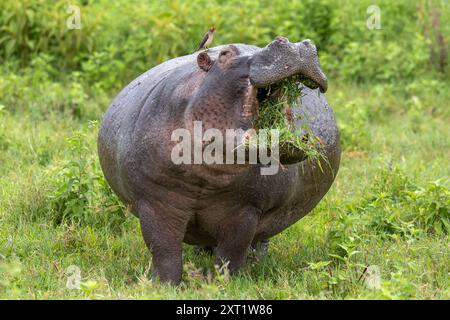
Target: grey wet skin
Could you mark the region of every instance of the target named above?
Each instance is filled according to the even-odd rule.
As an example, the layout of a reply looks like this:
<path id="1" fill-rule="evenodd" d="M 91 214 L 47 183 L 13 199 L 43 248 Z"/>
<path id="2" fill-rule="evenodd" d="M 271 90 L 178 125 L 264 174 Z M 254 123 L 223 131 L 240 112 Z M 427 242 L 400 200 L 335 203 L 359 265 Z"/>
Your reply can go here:
<path id="1" fill-rule="evenodd" d="M 318 89 L 303 88 L 301 103 L 293 108 L 295 128 L 299 128 L 306 124 L 322 143 L 320 149 L 327 161 L 320 168 L 315 161 L 300 159 L 295 163 L 285 165 L 274 175 L 260 175 L 261 164 L 187 164 L 175 165 L 171 159 L 171 151 L 178 141 L 171 141 L 172 132 L 179 128 L 193 129 L 193 121 L 202 120 L 203 130 L 214 128 L 221 130 L 251 128 L 258 111 L 258 90 L 296 73 L 309 79 L 324 91 L 328 88 L 326 78 L 320 69 L 315 48 L 310 43 L 290 43 L 286 38 L 278 37 L 265 48 L 241 44 L 216 47 L 207 51 L 169 60 L 144 73 L 124 88 L 114 100 L 105 115 L 99 132 L 98 147 L 100 161 L 105 177 L 112 188 L 139 219 L 144 240 L 152 254 L 153 275 L 162 281 L 176 284 L 181 281 L 182 267 L 182 242 L 203 247 L 215 247 L 217 262 L 227 261 L 230 271 L 236 271 L 244 264 L 251 245 L 276 235 L 310 212 L 330 188 L 339 167 L 340 155 L 339 137 L 333 113 L 323 94 L 318 94 Z"/>

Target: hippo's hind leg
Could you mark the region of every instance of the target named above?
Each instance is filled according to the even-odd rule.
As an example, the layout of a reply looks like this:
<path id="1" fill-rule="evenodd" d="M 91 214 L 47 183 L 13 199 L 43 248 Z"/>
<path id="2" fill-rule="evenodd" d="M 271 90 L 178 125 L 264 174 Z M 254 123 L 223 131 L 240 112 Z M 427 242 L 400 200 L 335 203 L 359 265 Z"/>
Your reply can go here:
<path id="1" fill-rule="evenodd" d="M 248 206 L 240 210 L 237 214 L 227 218 L 219 228 L 217 237 L 218 243 L 216 253 L 217 257 L 216 258 L 217 263 L 228 263 L 229 270 L 233 272 L 241 268 L 245 262 L 256 231 L 258 220 L 258 215 L 259 211 L 256 208 Z"/>
<path id="2" fill-rule="evenodd" d="M 152 277 L 154 281 L 157 277 L 162 282 L 167 282 L 178 285 L 181 281 L 182 271 L 182 241 L 184 237 L 187 223 L 186 218 L 176 216 L 155 208 L 145 201 L 139 201 L 136 206 L 139 217 L 142 232 L 144 240 L 152 255 Z"/>

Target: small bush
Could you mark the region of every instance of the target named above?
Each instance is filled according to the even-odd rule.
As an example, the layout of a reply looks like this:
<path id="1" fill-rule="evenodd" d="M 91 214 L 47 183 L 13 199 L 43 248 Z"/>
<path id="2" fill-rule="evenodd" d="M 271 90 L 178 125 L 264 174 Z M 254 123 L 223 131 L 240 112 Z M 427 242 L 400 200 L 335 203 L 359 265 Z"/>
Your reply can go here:
<path id="1" fill-rule="evenodd" d="M 377 3 L 382 13 L 381 30 L 369 30 L 366 25 L 368 6 L 374 4 L 368 0 L 343 4 L 336 0 L 306 1 L 287 2 L 283 0 L 263 1 L 259 2 L 250 0 L 225 2 L 218 0 L 186 2 L 181 0 L 142 2 L 120 0 L 113 5 L 104 1 L 73 1 L 80 9 L 82 30 L 68 30 L 66 24 L 68 3 L 64 0 L 49 2 L 38 0 L 22 2 L 8 0 L 0 2 L 0 62 L 4 63 L 12 59 L 17 60 L 20 67 L 29 66 L 34 57 L 43 53 L 54 58 L 50 63 L 62 75 L 83 69 L 90 84 L 99 83 L 104 88 L 117 90 L 139 74 L 153 66 L 173 57 L 192 53 L 207 28 L 214 24 L 218 29 L 214 44 L 237 43 L 247 43 L 264 46 L 278 35 L 283 35 L 296 42 L 308 38 L 314 41 L 323 57 L 323 66 L 326 73 L 355 82 L 386 82 L 396 83 L 410 77 L 419 78 L 425 73 L 433 72 L 448 73 L 447 60 L 448 51 L 444 45 L 449 42 L 450 28 L 444 23 L 450 18 L 445 0 L 437 0 L 428 6 L 421 2 L 415 6 L 406 1 L 395 2 L 384 0 Z M 440 14 L 439 19 L 431 18 L 437 9 Z"/>
<path id="2" fill-rule="evenodd" d="M 96 156 L 91 153 L 92 146 L 87 144 L 85 133 L 79 132 L 67 139 L 67 154 L 68 160 L 61 164 L 50 169 L 49 173 L 54 177 L 52 190 L 48 195 L 48 201 L 46 206 L 40 210 L 42 214 L 49 218 L 57 224 L 64 223 L 74 223 L 80 225 L 87 225 L 100 226 L 114 228 L 118 226 L 124 221 L 125 215 L 125 209 L 123 205 L 109 187 L 106 182 L 100 169 Z"/>
<path id="3" fill-rule="evenodd" d="M 47 117 L 53 113 L 61 113 L 67 116 L 79 119 L 98 119 L 102 112 L 109 102 L 110 98 L 100 87 L 89 88 L 80 72 L 73 72 L 60 81 L 52 81 L 52 74 L 55 72 L 49 62 L 52 58 L 46 55 L 42 55 L 33 60 L 32 66 L 24 69 L 17 75 L 6 67 L 4 69 L 0 68 L 0 74 L 6 75 L 0 78 L 0 104 L 3 105 L 5 110 L 15 113 L 18 113 L 26 111 L 31 113 L 35 119 L 41 119 Z M 102 104 L 98 104 L 99 100 Z"/>
<path id="4" fill-rule="evenodd" d="M 399 169 L 382 170 L 374 182 L 368 197 L 356 204 L 350 205 L 346 211 L 341 213 L 335 226 L 329 234 L 332 245 L 354 243 L 358 244 L 367 235 L 374 234 L 385 239 L 394 238 L 398 236 L 407 238 L 419 236 L 423 233 L 430 235 L 448 235 L 450 231 L 450 189 L 437 181 L 428 183 L 422 187 L 417 186 Z"/>
<path id="5" fill-rule="evenodd" d="M 344 105 L 339 111 L 338 122 L 340 137 L 343 148 L 349 150 L 364 150 L 369 145 L 369 116 L 368 109 L 363 100 L 358 99 L 356 100 L 351 100 Z"/>

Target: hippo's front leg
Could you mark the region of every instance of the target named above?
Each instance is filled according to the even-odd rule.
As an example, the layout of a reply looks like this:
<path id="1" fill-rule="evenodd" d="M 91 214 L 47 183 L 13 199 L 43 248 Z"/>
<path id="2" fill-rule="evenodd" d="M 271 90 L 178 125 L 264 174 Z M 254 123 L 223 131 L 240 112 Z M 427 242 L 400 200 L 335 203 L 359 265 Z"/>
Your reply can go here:
<path id="1" fill-rule="evenodd" d="M 141 200 L 137 203 L 136 207 L 139 217 L 142 232 L 144 240 L 152 255 L 152 277 L 154 281 L 157 277 L 162 282 L 166 282 L 174 284 L 180 284 L 182 275 L 182 242 L 185 232 L 188 219 L 186 217 L 175 215 L 171 212 L 167 212 L 162 208 L 157 208 L 151 205 L 146 201 Z"/>
<path id="2" fill-rule="evenodd" d="M 231 217 L 228 217 L 219 228 L 217 238 L 218 243 L 217 247 L 216 256 L 217 263 L 228 263 L 229 270 L 233 272 L 241 268 L 244 264 L 248 254 L 249 249 L 253 240 L 256 230 L 260 211 L 253 207 L 247 206 Z"/>

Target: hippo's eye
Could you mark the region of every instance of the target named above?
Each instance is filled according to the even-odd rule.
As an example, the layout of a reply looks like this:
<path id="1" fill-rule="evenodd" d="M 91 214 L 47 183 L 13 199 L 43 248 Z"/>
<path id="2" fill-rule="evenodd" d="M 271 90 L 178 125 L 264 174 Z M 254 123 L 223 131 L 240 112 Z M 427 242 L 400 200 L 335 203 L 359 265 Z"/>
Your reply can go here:
<path id="1" fill-rule="evenodd" d="M 222 63 L 226 62 L 228 59 L 232 57 L 233 53 L 231 51 L 227 50 L 226 51 L 222 51 L 219 55 L 219 61 Z"/>

